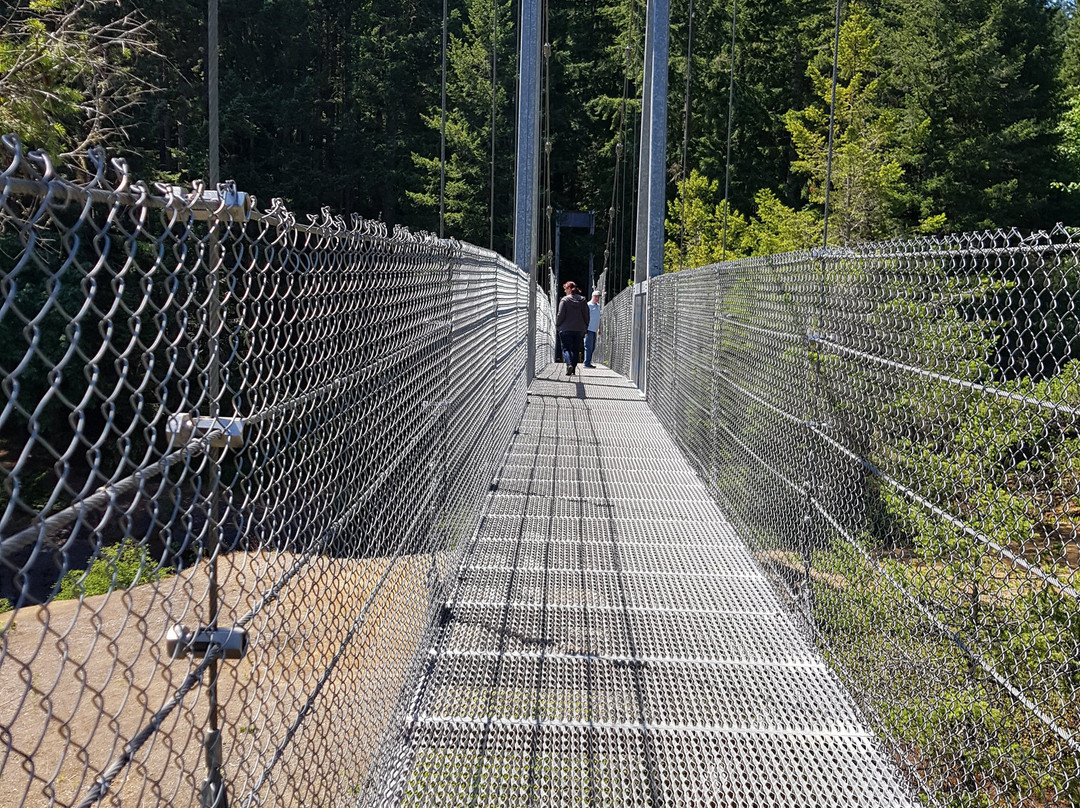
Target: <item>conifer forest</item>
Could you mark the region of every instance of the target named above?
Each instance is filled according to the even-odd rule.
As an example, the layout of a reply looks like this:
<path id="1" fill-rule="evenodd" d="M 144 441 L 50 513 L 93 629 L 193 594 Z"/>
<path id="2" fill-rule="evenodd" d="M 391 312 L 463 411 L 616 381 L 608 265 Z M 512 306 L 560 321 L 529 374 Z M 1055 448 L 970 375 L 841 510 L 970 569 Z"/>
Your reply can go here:
<path id="1" fill-rule="evenodd" d="M 1080 22 L 1072 5 L 1030 0 L 862 0 L 845 4 L 839 46 L 831 241 L 846 244 L 908 234 L 935 234 L 996 227 L 1041 228 L 1075 221 L 1080 191 Z M 436 0 L 220 0 L 221 172 L 264 202 L 278 196 L 300 214 L 324 208 L 434 231 L 438 229 L 442 64 L 442 4 Z M 672 6 L 668 151 L 669 267 L 793 249 L 820 243 L 835 4 L 816 0 L 740 4 L 733 36 L 731 0 L 675 0 Z M 207 174 L 206 4 L 195 0 L 36 0 L 7 4 L 0 61 L 0 128 L 58 156 L 97 142 L 126 157 L 137 175 L 181 185 Z M 544 137 L 552 146 L 543 181 L 554 209 L 597 211 L 596 253 L 609 244 L 612 272 L 628 278 L 637 157 L 644 27 L 644 0 L 570 0 L 549 4 L 545 12 Z M 447 8 L 446 234 L 509 253 L 512 228 L 518 4 L 496 0 L 452 0 Z"/>

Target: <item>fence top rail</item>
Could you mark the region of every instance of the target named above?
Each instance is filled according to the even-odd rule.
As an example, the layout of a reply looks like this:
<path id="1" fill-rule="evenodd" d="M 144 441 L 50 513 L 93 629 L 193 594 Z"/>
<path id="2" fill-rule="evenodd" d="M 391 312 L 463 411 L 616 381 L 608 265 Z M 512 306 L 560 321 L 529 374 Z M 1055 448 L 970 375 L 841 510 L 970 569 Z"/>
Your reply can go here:
<path id="1" fill-rule="evenodd" d="M 26 151 L 18 138 L 11 134 L 0 136 L 0 164 L 7 163 L 0 175 L 0 206 L 6 205 L 11 197 L 28 197 L 40 200 L 42 205 L 68 202 L 91 206 L 142 208 L 167 212 L 181 222 L 204 221 L 225 225 L 251 223 L 268 228 L 278 228 L 321 239 L 398 243 L 422 246 L 432 251 L 445 250 L 445 257 L 494 261 L 502 270 L 523 276 L 524 270 L 493 251 L 451 238 L 442 239 L 429 232 L 352 215 L 347 219 L 324 206 L 319 214 L 306 214 L 306 222 L 299 221 L 280 198 L 272 198 L 269 210 L 259 211 L 256 196 L 238 189 L 234 181 L 223 182 L 211 189 L 198 179 L 189 188 L 163 183 L 148 184 L 133 179 L 127 161 L 118 157 L 110 158 L 100 146 L 88 150 L 84 164 L 64 166 L 76 174 L 73 179 L 62 176 L 60 169 L 44 151 Z"/>
<path id="2" fill-rule="evenodd" d="M 846 246 L 834 246 L 809 250 L 751 256 L 679 270 L 678 275 L 739 270 L 757 265 L 780 266 L 802 266 L 811 261 L 833 264 L 849 261 L 883 261 L 921 258 L 930 260 L 953 259 L 960 257 L 980 258 L 1025 255 L 1067 255 L 1080 253 L 1080 229 L 1059 224 L 1052 229 L 1026 232 L 1016 228 L 988 230 L 967 233 L 909 238 L 897 238 L 885 241 Z M 661 278 L 677 273 L 665 273 Z"/>

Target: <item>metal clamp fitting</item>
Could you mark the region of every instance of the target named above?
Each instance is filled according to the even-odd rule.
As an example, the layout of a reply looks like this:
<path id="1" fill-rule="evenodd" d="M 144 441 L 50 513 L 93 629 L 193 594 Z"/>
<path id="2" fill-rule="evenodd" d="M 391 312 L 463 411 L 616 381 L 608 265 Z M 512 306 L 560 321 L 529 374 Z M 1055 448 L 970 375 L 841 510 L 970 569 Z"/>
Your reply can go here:
<path id="1" fill-rule="evenodd" d="M 248 638 L 246 630 L 233 628 L 220 628 L 216 629 L 202 628 L 192 631 L 178 624 L 170 628 L 166 635 L 166 646 L 168 654 L 174 659 L 182 657 L 204 657 L 212 646 L 220 646 L 222 650 L 221 658 L 226 659 L 238 659 L 244 656 L 248 648 Z"/>
<path id="2" fill-rule="evenodd" d="M 166 423 L 166 432 L 169 437 L 171 447 L 177 447 L 188 443 L 194 438 L 211 435 L 209 443 L 212 447 L 231 448 L 239 448 L 244 445 L 243 436 L 244 419 L 235 417 L 206 417 L 183 413 L 179 413 L 169 417 Z"/>
<path id="3" fill-rule="evenodd" d="M 237 190 L 234 181 L 228 181 L 223 183 L 219 183 L 216 190 L 204 190 L 198 200 L 200 204 L 192 208 L 192 212 L 197 220 L 207 220 L 213 217 L 221 221 L 244 222 L 250 220 L 253 198 L 245 192 Z"/>

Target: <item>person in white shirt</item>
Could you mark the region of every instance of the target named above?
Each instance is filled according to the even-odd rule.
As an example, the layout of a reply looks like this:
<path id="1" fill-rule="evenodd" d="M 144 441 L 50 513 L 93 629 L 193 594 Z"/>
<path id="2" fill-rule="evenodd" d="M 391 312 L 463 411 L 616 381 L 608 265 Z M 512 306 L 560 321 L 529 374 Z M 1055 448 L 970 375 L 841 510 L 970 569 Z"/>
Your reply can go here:
<path id="1" fill-rule="evenodd" d="M 599 333 L 601 313 L 602 306 L 600 302 L 601 296 L 600 290 L 594 290 L 588 305 L 590 315 L 587 332 L 585 338 L 585 367 L 590 368 L 595 367 L 592 363 L 592 356 L 594 352 Z"/>

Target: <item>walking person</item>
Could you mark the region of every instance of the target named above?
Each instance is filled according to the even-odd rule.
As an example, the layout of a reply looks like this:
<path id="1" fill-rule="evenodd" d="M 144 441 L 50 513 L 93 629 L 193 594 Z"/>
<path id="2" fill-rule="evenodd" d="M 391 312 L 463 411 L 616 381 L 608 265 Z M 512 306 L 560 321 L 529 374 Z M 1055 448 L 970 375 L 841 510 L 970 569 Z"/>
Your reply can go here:
<path id="1" fill-rule="evenodd" d="M 599 333 L 601 312 L 602 307 L 600 302 L 601 294 L 600 290 L 594 290 L 588 305 L 590 314 L 587 332 L 585 336 L 585 356 L 584 367 L 593 368 L 592 357 L 595 350 Z"/>
<path id="2" fill-rule="evenodd" d="M 556 328 L 559 334 L 567 376 L 575 375 L 578 358 L 584 347 L 585 334 L 588 330 L 590 315 L 589 306 L 573 281 L 568 281 L 563 285 L 565 294 L 559 304 L 556 320 Z"/>

